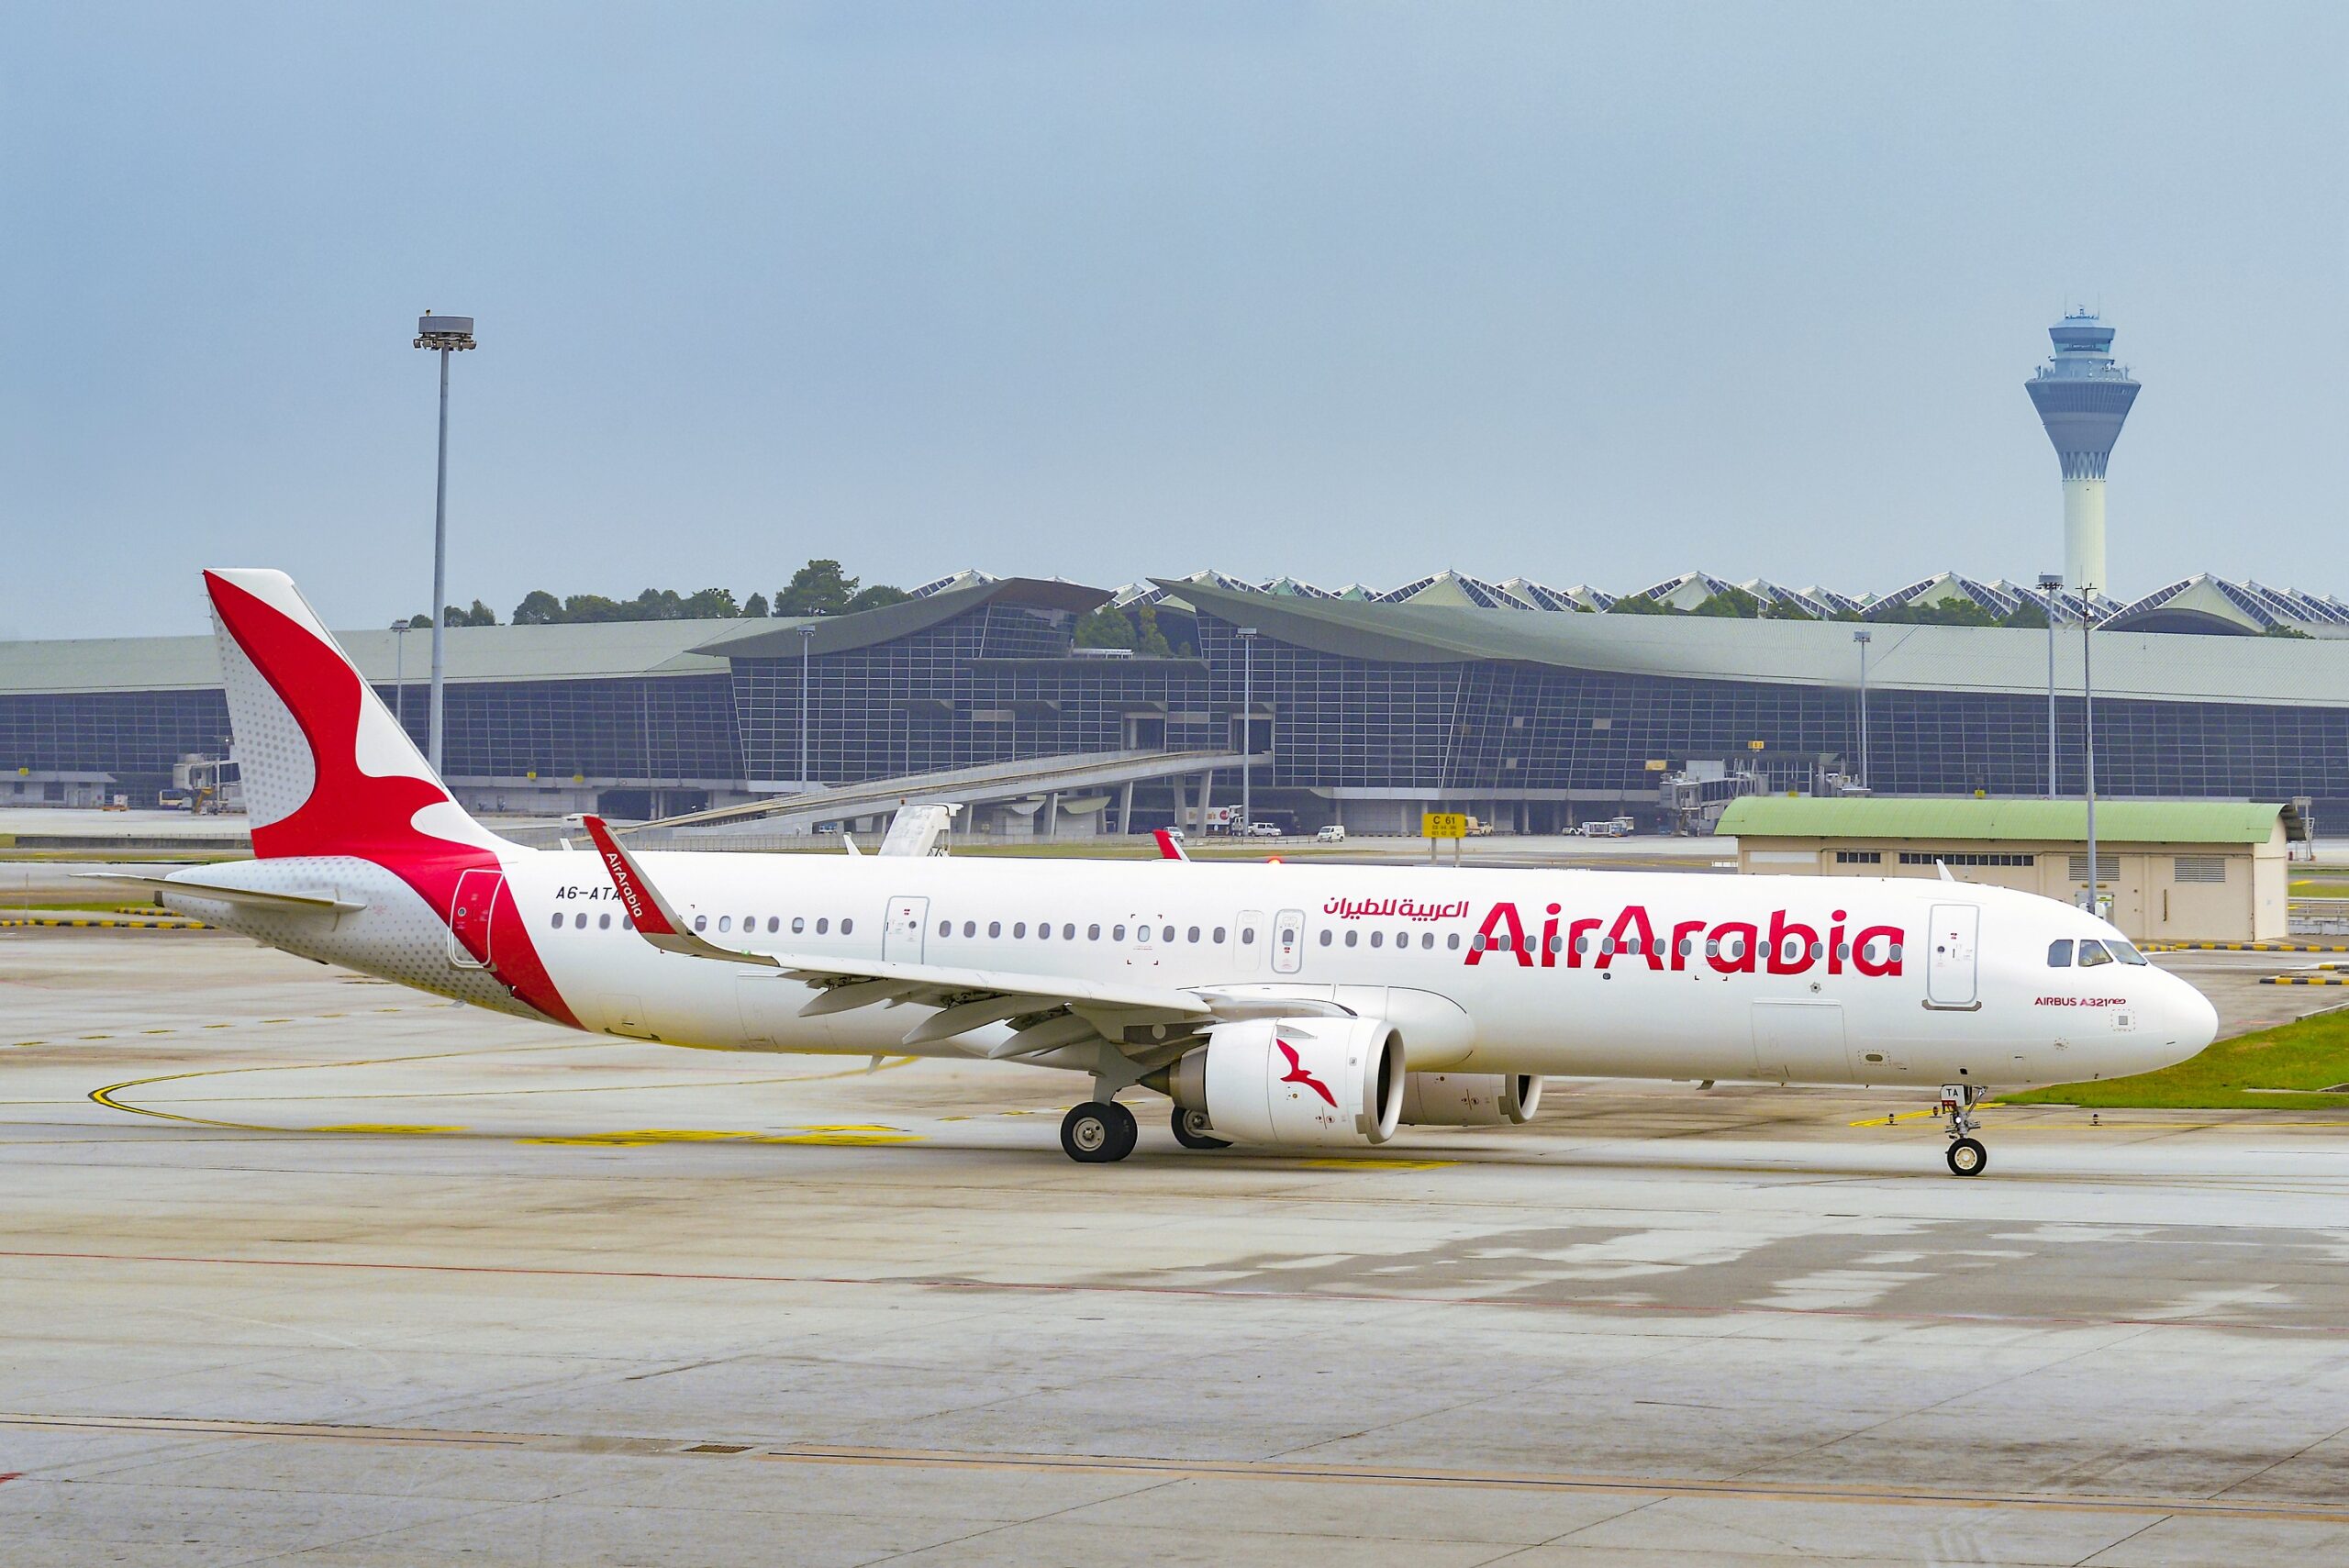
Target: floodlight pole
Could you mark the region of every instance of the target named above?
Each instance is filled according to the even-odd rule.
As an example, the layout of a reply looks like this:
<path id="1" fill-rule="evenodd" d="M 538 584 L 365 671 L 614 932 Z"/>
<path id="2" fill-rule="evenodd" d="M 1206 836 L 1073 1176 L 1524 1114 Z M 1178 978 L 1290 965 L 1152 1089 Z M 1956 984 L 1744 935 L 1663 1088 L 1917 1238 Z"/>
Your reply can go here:
<path id="1" fill-rule="evenodd" d="M 2087 861 L 2087 909 L 2092 914 L 2101 916 L 2098 895 L 2099 868 L 2097 851 L 2092 662 L 2092 628 L 2096 612 L 2097 592 L 2091 587 L 2083 594 L 2083 690 L 2084 706 L 2086 832 Z"/>
<path id="2" fill-rule="evenodd" d="M 800 699 L 799 746 L 800 752 L 799 768 L 802 793 L 813 788 L 810 780 L 810 691 L 812 643 L 816 628 L 810 622 L 799 628 L 803 647 Z"/>
<path id="3" fill-rule="evenodd" d="M 1867 698 L 1867 656 L 1872 639 L 1871 631 L 1864 629 L 1853 632 L 1853 641 L 1857 645 L 1859 651 L 1858 723 L 1860 784 L 1863 791 L 1869 791 L 1868 752 L 1869 749 Z"/>
<path id="4" fill-rule="evenodd" d="M 1252 834 L 1252 649 L 1259 628 L 1245 626 L 1236 630 L 1243 649 L 1243 695 L 1241 736 L 1242 764 L 1241 827 L 1243 833 Z"/>
<path id="5" fill-rule="evenodd" d="M 429 313 L 420 317 L 413 346 L 439 353 L 439 417 L 434 542 L 434 582 L 431 606 L 432 640 L 428 731 L 428 759 L 436 775 L 443 772 L 445 587 L 446 543 L 445 517 L 450 355 L 475 348 L 472 317 L 438 316 Z"/>
<path id="6" fill-rule="evenodd" d="M 2047 795 L 2052 800 L 2058 796 L 2058 767 L 2057 709 L 2055 682 L 2056 649 L 2056 623 L 2060 592 L 2065 583 L 2060 574 L 2043 573 L 2037 579 L 2043 596 L 2048 635 L 2047 684 L 2047 706 L 2048 727 L 2047 755 L 2048 774 Z"/>

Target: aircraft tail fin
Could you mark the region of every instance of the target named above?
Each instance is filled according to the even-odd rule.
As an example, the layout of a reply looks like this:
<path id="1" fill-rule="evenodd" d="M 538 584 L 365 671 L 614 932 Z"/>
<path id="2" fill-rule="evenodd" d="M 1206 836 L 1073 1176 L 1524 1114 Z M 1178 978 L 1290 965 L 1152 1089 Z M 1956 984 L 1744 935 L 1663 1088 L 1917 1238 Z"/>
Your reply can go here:
<path id="1" fill-rule="evenodd" d="M 262 569 L 217 569 L 205 572 L 232 730 L 257 859 L 303 855 L 354 855 L 382 862 L 513 849 L 466 815 L 284 572 Z"/>

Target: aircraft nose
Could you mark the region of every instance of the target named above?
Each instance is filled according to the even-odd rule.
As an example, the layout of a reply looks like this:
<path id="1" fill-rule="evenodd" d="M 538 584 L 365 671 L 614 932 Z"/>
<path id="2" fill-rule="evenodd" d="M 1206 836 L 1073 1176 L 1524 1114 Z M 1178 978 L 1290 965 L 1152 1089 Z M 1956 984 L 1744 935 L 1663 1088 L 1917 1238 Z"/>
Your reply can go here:
<path id="1" fill-rule="evenodd" d="M 2177 1054 L 2173 1060 L 2183 1061 L 2199 1052 L 2216 1039 L 2219 1021 L 2214 1005 L 2197 987 L 2177 976 L 2165 974 L 2165 995 L 2156 1012 L 2164 1025 L 2163 1034 L 2166 1041 L 2173 1041 Z"/>

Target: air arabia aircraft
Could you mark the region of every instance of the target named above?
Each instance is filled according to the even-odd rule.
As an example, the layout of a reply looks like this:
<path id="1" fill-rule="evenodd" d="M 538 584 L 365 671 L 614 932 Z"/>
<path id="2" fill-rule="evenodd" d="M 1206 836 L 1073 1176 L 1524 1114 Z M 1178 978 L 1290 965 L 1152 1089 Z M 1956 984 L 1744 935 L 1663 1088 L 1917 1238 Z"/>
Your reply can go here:
<path id="1" fill-rule="evenodd" d="M 683 1047 L 1014 1061 L 1085 1076 L 1091 1094 L 1062 1123 L 1063 1148 L 1080 1162 L 1114 1162 L 1135 1149 L 1137 1120 L 1116 1096 L 1142 1086 L 1171 1099 L 1173 1137 L 1185 1147 L 1344 1148 L 1383 1144 L 1403 1125 L 1522 1124 L 1535 1113 L 1543 1074 L 1853 1084 L 1935 1094 L 1949 1120 L 1948 1168 L 1973 1176 L 1987 1162 L 1972 1112 L 1987 1090 L 2140 1073 L 2192 1056 L 2215 1036 L 2215 1011 L 2199 991 L 2147 962 L 2112 926 L 2058 902 L 2001 889 L 1941 881 L 1270 864 L 1151 863 L 629 851 L 600 820 L 585 819 L 593 850 L 531 851 L 487 832 L 455 802 L 283 573 L 225 569 L 206 574 L 257 859 L 179 872 L 151 884 L 167 906 L 292 952 L 508 1014 Z"/>

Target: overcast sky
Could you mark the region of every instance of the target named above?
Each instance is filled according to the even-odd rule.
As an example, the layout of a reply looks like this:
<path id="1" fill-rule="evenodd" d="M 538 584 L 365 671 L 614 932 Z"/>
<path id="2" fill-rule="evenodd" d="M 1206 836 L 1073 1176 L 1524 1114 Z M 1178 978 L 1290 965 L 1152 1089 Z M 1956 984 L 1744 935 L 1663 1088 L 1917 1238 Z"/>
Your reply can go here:
<path id="1" fill-rule="evenodd" d="M 200 565 L 282 565 L 335 625 L 381 624 L 429 603 L 434 365 L 407 342 L 424 308 L 477 316 L 482 347 L 453 366 L 451 596 L 509 610 L 526 590 L 773 589 L 810 554 L 905 585 L 964 566 L 1114 584 L 1201 568 L 1386 585 L 1437 568 L 1630 590 L 1687 568 L 1881 592 L 1943 567 L 2015 578 L 2061 567 L 2059 472 L 2021 386 L 2067 303 L 2100 305 L 2145 387 L 2110 467 L 2111 575 L 2124 596 L 2201 569 L 2349 595 L 2343 538 L 2349 6 L 2261 5 L 873 4 L 835 6 L 10 6 L 0 64 L 0 514 L 7 551 L 0 632 L 38 637 L 201 629 Z"/>

